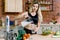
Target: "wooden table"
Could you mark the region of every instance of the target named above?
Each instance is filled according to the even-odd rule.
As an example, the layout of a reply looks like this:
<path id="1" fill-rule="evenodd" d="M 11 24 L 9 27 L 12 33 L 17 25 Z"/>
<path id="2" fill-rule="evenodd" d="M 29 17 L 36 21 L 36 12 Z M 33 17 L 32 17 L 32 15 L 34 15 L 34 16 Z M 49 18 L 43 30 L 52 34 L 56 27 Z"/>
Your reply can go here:
<path id="1" fill-rule="evenodd" d="M 52 34 L 45 36 L 34 34 L 35 35 L 31 35 L 30 38 L 26 39 L 29 40 L 60 40 L 60 38 L 58 37 L 54 38 L 56 37 L 52 37 L 53 35 Z"/>

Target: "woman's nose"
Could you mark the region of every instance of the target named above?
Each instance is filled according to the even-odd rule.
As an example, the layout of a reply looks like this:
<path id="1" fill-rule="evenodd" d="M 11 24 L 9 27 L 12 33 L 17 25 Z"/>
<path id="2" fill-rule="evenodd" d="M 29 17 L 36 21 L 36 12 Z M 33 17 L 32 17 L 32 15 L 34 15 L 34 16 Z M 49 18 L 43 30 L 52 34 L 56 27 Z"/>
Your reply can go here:
<path id="1" fill-rule="evenodd" d="M 36 9 L 36 7 L 33 8 Z"/>

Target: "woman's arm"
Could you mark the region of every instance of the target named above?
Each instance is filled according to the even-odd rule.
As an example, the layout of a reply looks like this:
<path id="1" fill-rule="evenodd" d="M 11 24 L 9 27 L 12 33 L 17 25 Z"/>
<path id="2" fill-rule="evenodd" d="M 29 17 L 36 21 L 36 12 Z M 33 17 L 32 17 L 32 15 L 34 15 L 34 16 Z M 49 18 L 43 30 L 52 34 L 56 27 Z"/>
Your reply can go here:
<path id="1" fill-rule="evenodd" d="M 26 12 L 22 13 L 22 14 L 17 16 L 16 18 L 15 16 L 15 20 L 17 20 L 21 18 L 26 16 L 27 14 L 27 12 Z"/>
<path id="2" fill-rule="evenodd" d="M 41 12 L 41 8 L 39 8 L 38 15 L 38 20 L 40 20 L 40 23 L 43 22 L 43 17 Z"/>
<path id="3" fill-rule="evenodd" d="M 42 17 L 41 9 L 39 7 L 38 16 L 38 25 L 37 23 L 38 30 L 40 27 L 40 25 L 43 20 L 43 15 Z"/>
<path id="4" fill-rule="evenodd" d="M 40 20 L 40 17 L 38 15 L 38 22 L 37 27 L 39 30 L 41 22 Z"/>
<path id="5" fill-rule="evenodd" d="M 40 27 L 41 22 L 43 21 L 43 18 L 40 7 L 39 9 L 38 14 L 38 18 L 37 29 L 36 27 L 35 31 L 39 31 L 38 30 Z"/>

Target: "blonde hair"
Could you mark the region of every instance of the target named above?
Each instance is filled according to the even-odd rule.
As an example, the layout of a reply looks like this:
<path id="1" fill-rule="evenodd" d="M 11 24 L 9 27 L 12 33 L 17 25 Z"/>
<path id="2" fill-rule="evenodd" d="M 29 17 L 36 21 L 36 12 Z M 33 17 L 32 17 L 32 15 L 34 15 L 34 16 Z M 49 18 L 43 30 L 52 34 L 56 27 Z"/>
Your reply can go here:
<path id="1" fill-rule="evenodd" d="M 41 7 L 39 7 L 38 11 L 38 15 L 40 22 L 43 22 L 43 17 L 41 11 Z"/>

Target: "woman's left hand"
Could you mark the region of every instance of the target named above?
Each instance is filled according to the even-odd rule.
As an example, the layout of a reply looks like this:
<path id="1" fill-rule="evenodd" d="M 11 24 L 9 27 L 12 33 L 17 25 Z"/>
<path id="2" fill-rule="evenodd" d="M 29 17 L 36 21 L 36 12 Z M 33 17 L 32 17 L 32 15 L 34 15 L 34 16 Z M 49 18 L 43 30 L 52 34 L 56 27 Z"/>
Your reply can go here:
<path id="1" fill-rule="evenodd" d="M 38 27 L 35 27 L 34 30 L 34 32 L 37 32 L 38 31 Z"/>

